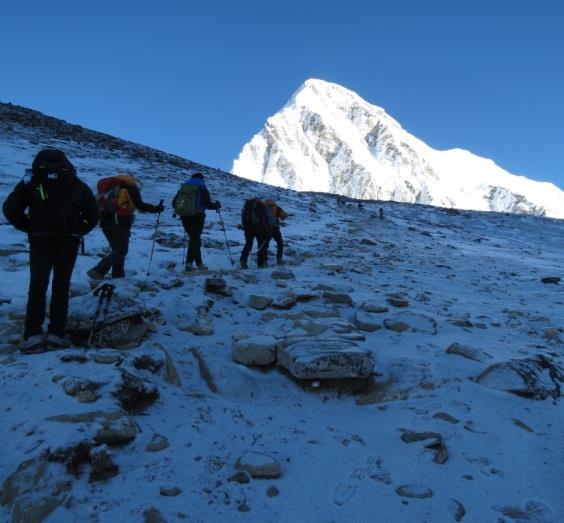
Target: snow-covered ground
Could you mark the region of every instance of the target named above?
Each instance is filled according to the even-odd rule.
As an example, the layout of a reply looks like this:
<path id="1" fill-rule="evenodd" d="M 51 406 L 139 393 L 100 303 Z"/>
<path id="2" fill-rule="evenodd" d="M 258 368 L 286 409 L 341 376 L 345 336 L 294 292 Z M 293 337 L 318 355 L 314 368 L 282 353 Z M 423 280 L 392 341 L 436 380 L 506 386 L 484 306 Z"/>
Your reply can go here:
<path id="1" fill-rule="evenodd" d="M 286 267 L 243 271 L 232 268 L 219 215 L 209 211 L 202 250 L 209 272 L 187 276 L 181 272 L 182 228 L 168 207 L 161 219 L 162 245 L 156 245 L 150 276 L 146 275 L 155 221 L 152 215 L 139 215 L 132 234 L 126 279 L 117 282 L 116 296 L 135 297 L 148 312 L 149 329 L 139 347 L 119 350 L 81 347 L 23 357 L 16 348 L 26 301 L 28 271 L 25 237 L 6 224 L 0 225 L 0 357 L 1 433 L 0 483 L 4 483 L 0 521 L 22 521 L 16 515 L 40 506 L 54 508 L 46 522 L 186 521 L 327 522 L 463 521 L 554 522 L 564 521 L 564 412 L 560 389 L 564 381 L 564 289 L 561 283 L 542 283 L 544 277 L 563 277 L 564 222 L 527 216 L 450 210 L 391 202 L 339 205 L 332 195 L 289 192 L 206 169 L 206 180 L 213 198 L 219 198 L 232 256 L 237 261 L 244 238 L 237 226 L 243 199 L 256 195 L 274 198 L 291 215 L 282 231 L 286 241 Z M 150 202 L 170 202 L 179 182 L 198 166 L 174 164 L 167 155 L 151 160 L 141 148 L 135 159 L 129 152 L 67 137 L 56 139 L 46 130 L 15 126 L 0 135 L 0 198 L 2 202 L 40 147 L 49 144 L 63 148 L 92 188 L 99 177 L 127 167 L 144 181 L 143 197 Z M 261 368 L 234 362 L 233 344 L 258 335 L 274 336 L 276 344 L 298 337 L 315 344 L 326 338 L 368 349 L 375 364 L 368 380 L 296 380 L 275 364 Z M 85 256 L 79 256 L 73 278 L 72 313 L 78 316 L 91 288 L 85 273 L 107 246 L 99 229 L 87 236 Z M 159 396 L 143 410 L 127 412 L 117 393 L 125 375 L 133 376 Z M 95 446 L 85 464 L 70 467 L 68 455 L 77 443 L 101 440 L 100 427 L 128 432 L 128 444 Z M 257 452 L 253 459 L 272 461 L 277 478 L 255 479 L 235 468 L 248 452 Z M 103 481 L 92 476 L 97 452 L 119 467 Z M 222 278 L 228 287 L 224 295 L 204 291 L 208 278 Z M 257 297 L 274 299 L 265 309 L 254 308 Z M 21 485 L 26 470 L 30 471 L 30 493 Z M 96 384 L 86 395 L 80 384 Z"/>

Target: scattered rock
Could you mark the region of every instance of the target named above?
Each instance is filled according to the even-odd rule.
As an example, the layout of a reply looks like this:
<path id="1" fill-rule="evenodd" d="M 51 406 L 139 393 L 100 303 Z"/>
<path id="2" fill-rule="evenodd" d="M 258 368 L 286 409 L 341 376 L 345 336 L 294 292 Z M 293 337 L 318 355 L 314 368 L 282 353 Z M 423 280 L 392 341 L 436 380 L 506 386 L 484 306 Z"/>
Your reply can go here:
<path id="1" fill-rule="evenodd" d="M 249 298 L 249 306 L 257 310 L 264 310 L 272 303 L 273 299 L 272 297 L 261 296 L 252 294 Z"/>
<path id="2" fill-rule="evenodd" d="M 324 291 L 322 295 L 324 300 L 329 303 L 341 305 L 352 306 L 353 302 L 352 298 L 349 294 L 342 292 L 338 292 Z"/>
<path id="3" fill-rule="evenodd" d="M 150 442 L 146 445 L 145 450 L 149 452 L 157 452 L 166 448 L 169 447 L 169 442 L 167 438 L 163 436 L 158 434 L 154 434 Z"/>
<path id="4" fill-rule="evenodd" d="M 456 522 L 461 522 L 464 517 L 466 513 L 466 511 L 464 505 L 460 502 L 454 499 L 451 500 L 452 510 L 453 514 Z"/>
<path id="5" fill-rule="evenodd" d="M 360 310 L 356 312 L 354 318 L 354 323 L 358 329 L 368 332 L 373 332 L 382 328 L 381 322 L 377 319 L 376 313 L 371 313 Z"/>
<path id="6" fill-rule="evenodd" d="M 143 523 L 167 523 L 157 508 L 153 507 L 150 507 L 143 512 Z"/>
<path id="7" fill-rule="evenodd" d="M 281 280 L 285 280 L 294 279 L 296 275 L 289 270 L 286 269 L 282 270 L 275 270 L 271 273 L 271 277 L 274 279 Z"/>
<path id="8" fill-rule="evenodd" d="M 512 418 L 513 423 L 518 427 L 528 432 L 533 433 L 534 433 L 533 429 L 530 427 L 525 423 L 518 419 L 514 418 Z"/>
<path id="9" fill-rule="evenodd" d="M 122 415 L 120 417 L 113 419 L 103 419 L 99 421 L 101 425 L 94 435 L 94 440 L 100 444 L 108 444 L 110 445 L 126 443 L 132 441 L 137 435 L 138 430 L 136 425 L 130 417 Z"/>
<path id="10" fill-rule="evenodd" d="M 402 308 L 409 307 L 409 301 L 404 297 L 400 295 L 393 294 L 389 294 L 387 298 L 387 302 L 394 307 L 398 308 Z"/>
<path id="11" fill-rule="evenodd" d="M 370 313 L 384 313 L 389 311 L 389 308 L 376 301 L 372 301 L 368 300 L 370 301 L 366 301 L 359 307 L 363 310 Z"/>
<path id="12" fill-rule="evenodd" d="M 222 278 L 206 278 L 204 285 L 205 292 L 225 297 L 233 296 L 233 293 L 228 287 L 226 280 Z"/>
<path id="13" fill-rule="evenodd" d="M 561 277 L 551 276 L 549 277 L 543 277 L 541 280 L 542 283 L 547 284 L 559 284 L 560 280 L 561 282 Z"/>
<path id="14" fill-rule="evenodd" d="M 460 422 L 461 421 L 445 412 L 439 412 L 433 415 L 433 419 L 439 419 L 445 421 L 449 423 L 456 424 Z"/>
<path id="15" fill-rule="evenodd" d="M 421 499 L 429 498 L 433 496 L 433 493 L 431 489 L 421 485 L 415 484 L 411 484 L 407 485 L 402 485 L 395 490 L 397 494 L 403 497 Z"/>
<path id="16" fill-rule="evenodd" d="M 246 365 L 252 365 L 263 366 L 273 364 L 276 360 L 276 356 L 277 340 L 272 336 L 262 335 L 243 339 L 234 343 L 232 351 L 234 360 L 239 363 Z"/>
<path id="17" fill-rule="evenodd" d="M 91 449 L 90 456 L 91 469 L 89 477 L 89 482 L 101 481 L 105 481 L 117 475 L 119 471 L 119 467 L 114 463 L 108 451 L 105 447 L 100 447 L 92 450 Z"/>
<path id="18" fill-rule="evenodd" d="M 466 345 L 462 345 L 458 343 L 453 343 L 446 349 L 446 353 L 449 354 L 458 355 L 470 360 L 478 362 L 483 362 L 487 360 L 492 358 L 492 356 L 486 352 L 480 349 Z"/>
<path id="19" fill-rule="evenodd" d="M 513 359 L 493 364 L 475 378 L 476 382 L 493 389 L 506 391 L 524 397 L 538 400 L 542 400 L 548 397 L 556 398 L 560 397 L 560 383 L 564 383 L 564 371 L 551 361 L 543 356 L 539 356 L 535 358 Z"/>
<path id="20" fill-rule="evenodd" d="M 290 291 L 286 291 L 274 297 L 274 298 L 271 304 L 272 308 L 287 310 L 295 306 L 297 302 L 296 296 Z"/>
<path id="21" fill-rule="evenodd" d="M 391 317 L 384 320 L 384 326 L 388 329 L 399 333 L 408 331 L 433 335 L 437 334 L 437 321 L 430 317 L 408 311 L 394 313 Z"/>
<path id="22" fill-rule="evenodd" d="M 278 364 L 286 369 L 295 377 L 299 379 L 313 379 L 313 380 L 334 378 L 365 378 L 371 374 L 373 367 L 371 351 L 360 347 L 354 342 L 336 338 L 309 338 L 309 339 L 285 342 L 278 345 Z"/>
<path id="23" fill-rule="evenodd" d="M 146 381 L 139 377 L 132 374 L 124 369 L 120 369 L 121 377 L 121 382 L 113 394 L 118 400 L 123 409 L 128 412 L 138 414 L 143 412 L 159 398 L 159 392 L 157 386 Z"/>
<path id="24" fill-rule="evenodd" d="M 275 497 L 279 495 L 279 490 L 275 486 L 271 486 L 267 489 L 266 493 L 268 497 Z"/>
<path id="25" fill-rule="evenodd" d="M 182 491 L 179 487 L 175 486 L 162 486 L 160 489 L 160 495 L 167 497 L 175 497 L 179 495 Z"/>
<path id="26" fill-rule="evenodd" d="M 254 451 L 248 451 L 238 459 L 235 465 L 235 469 L 248 472 L 253 478 L 259 479 L 278 478 L 281 474 L 281 466 L 276 460 L 269 455 Z"/>
<path id="27" fill-rule="evenodd" d="M 250 482 L 250 478 L 248 474 L 246 472 L 242 471 L 234 474 L 228 478 L 228 481 L 235 482 L 236 482 L 240 484 L 247 484 Z"/>
<path id="28" fill-rule="evenodd" d="M 120 362 L 123 360 L 123 356 L 121 352 L 110 350 L 97 350 L 92 354 L 92 358 L 96 363 L 103 364 L 115 364 Z"/>

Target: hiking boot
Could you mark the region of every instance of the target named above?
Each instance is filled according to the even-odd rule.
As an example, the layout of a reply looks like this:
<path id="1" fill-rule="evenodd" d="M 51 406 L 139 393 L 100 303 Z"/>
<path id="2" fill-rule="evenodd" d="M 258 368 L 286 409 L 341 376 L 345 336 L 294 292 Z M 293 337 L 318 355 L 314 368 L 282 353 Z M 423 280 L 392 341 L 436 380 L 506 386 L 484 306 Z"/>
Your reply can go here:
<path id="1" fill-rule="evenodd" d="M 283 259 L 281 258 L 277 258 L 277 265 L 284 265 L 285 263 Z"/>
<path id="2" fill-rule="evenodd" d="M 192 263 L 185 265 L 185 272 L 191 272 L 195 270 L 196 270 L 196 266 L 195 268 Z"/>
<path id="3" fill-rule="evenodd" d="M 200 270 L 204 271 L 208 269 L 208 267 L 202 263 L 201 264 L 197 264 L 197 269 Z"/>
<path id="4" fill-rule="evenodd" d="M 30 336 L 24 339 L 20 347 L 20 352 L 23 354 L 38 354 L 46 351 L 45 340 L 44 342 L 43 334 L 39 334 Z"/>
<path id="5" fill-rule="evenodd" d="M 93 269 L 88 270 L 87 273 L 88 277 L 95 280 L 100 280 L 104 279 L 104 275 L 99 272 L 93 268 Z"/>
<path id="6" fill-rule="evenodd" d="M 67 348 L 71 346 L 71 341 L 65 336 L 61 337 L 56 335 L 52 333 L 47 333 L 46 344 L 48 349 L 63 348 Z"/>
<path id="7" fill-rule="evenodd" d="M 248 269 L 248 265 L 246 261 L 240 261 L 240 265 L 241 269 Z"/>

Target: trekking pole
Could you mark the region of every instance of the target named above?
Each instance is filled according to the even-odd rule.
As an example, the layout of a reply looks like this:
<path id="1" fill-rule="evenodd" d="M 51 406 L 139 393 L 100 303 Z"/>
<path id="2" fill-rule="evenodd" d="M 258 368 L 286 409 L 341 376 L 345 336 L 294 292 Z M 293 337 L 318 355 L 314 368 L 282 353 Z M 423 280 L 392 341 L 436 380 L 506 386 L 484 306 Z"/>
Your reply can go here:
<path id="1" fill-rule="evenodd" d="M 186 260 L 187 246 L 187 242 L 186 231 L 184 231 L 183 240 L 182 262 L 182 267 L 185 267 Z"/>
<path id="2" fill-rule="evenodd" d="M 105 326 L 105 316 L 107 312 L 109 305 L 109 301 L 113 293 L 115 286 L 109 283 L 105 283 L 99 287 L 94 290 L 93 295 L 99 297 L 98 302 L 92 324 L 89 334 L 87 342 L 86 349 L 90 348 L 94 332 L 96 328 L 104 300 L 107 299 L 106 305 L 104 309 L 104 317 L 103 322 Z"/>
<path id="3" fill-rule="evenodd" d="M 158 235 L 158 231 L 161 213 L 159 212 L 157 215 L 157 219 L 155 224 L 155 228 L 150 256 L 148 267 L 146 275 L 150 275 L 150 270 L 154 251 L 155 243 Z M 159 206 L 162 206 L 164 200 L 159 201 Z"/>
<path id="4" fill-rule="evenodd" d="M 81 255 L 85 256 L 85 243 L 84 236 L 82 236 L 81 239 Z"/>
<path id="5" fill-rule="evenodd" d="M 234 263 L 231 253 L 226 233 L 224 222 L 221 215 L 220 209 L 218 209 L 216 210 L 219 215 L 221 224 L 222 224 L 222 228 L 224 233 L 225 239 L 226 244 L 229 255 L 230 261 L 233 267 Z"/>

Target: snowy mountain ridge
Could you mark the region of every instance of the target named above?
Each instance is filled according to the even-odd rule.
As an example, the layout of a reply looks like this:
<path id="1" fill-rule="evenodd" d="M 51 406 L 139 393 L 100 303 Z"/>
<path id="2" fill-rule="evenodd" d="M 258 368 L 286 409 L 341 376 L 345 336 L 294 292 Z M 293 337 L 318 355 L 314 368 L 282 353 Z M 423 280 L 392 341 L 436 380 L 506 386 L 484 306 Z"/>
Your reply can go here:
<path id="1" fill-rule="evenodd" d="M 98 302 L 86 273 L 107 251 L 107 242 L 99 228 L 88 235 L 73 272 L 68 327 L 74 344 L 68 349 L 24 356 L 18 349 L 25 312 L 29 274 L 27 237 L 0 220 L 0 521 L 14 523 L 180 523 L 239 522 L 244 523 L 503 522 L 559 523 L 564 520 L 563 482 L 564 388 L 564 251 L 564 221 L 537 216 L 457 210 L 392 202 L 366 202 L 362 210 L 329 194 L 301 193 L 257 183 L 143 146 L 84 129 L 21 107 L 0 105 L 0 202 L 11 191 L 42 147 L 59 147 L 77 167 L 79 177 L 94 189 L 98 179 L 126 169 L 143 181 L 142 197 L 149 203 L 166 202 L 156 235 L 155 215 L 138 213 L 132 230 L 125 279 L 104 281 L 116 285 L 105 329 L 97 332 L 89 349 L 85 345 Z M 291 215 L 283 225 L 286 265 L 256 269 L 254 249 L 246 271 L 235 267 L 245 239 L 239 226 L 244 198 L 267 194 Z M 212 197 L 222 201 L 221 214 L 208 211 L 202 242 L 203 259 L 210 271 L 183 274 L 184 233 L 169 204 L 179 185 L 195 171 L 203 171 Z M 299 377 L 292 360 L 316 363 L 330 349 L 321 371 L 330 366 L 348 378 Z M 360 370 L 347 359 L 362 355 Z"/>
<path id="2" fill-rule="evenodd" d="M 524 177 L 512 175 L 489 160 L 460 149 L 441 151 L 433 149 L 406 131 L 381 108 L 368 103 L 353 92 L 336 84 L 309 78 L 278 113 L 268 119 L 263 129 L 246 144 L 233 164 L 232 173 L 252 180 L 301 191 L 318 191 L 358 198 L 429 204 L 442 207 L 531 214 L 564 218 L 564 192 L 552 184 L 533 181 Z"/>

